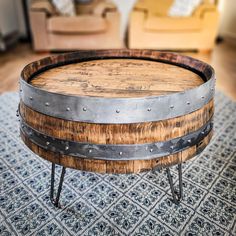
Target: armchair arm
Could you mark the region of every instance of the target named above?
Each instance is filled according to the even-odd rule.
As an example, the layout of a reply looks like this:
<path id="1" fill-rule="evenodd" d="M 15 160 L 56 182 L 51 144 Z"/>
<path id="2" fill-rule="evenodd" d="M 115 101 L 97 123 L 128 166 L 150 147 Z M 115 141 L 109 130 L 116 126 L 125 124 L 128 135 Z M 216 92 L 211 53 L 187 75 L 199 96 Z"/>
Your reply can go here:
<path id="1" fill-rule="evenodd" d="M 47 25 L 48 14 L 52 14 L 44 9 L 46 8 L 42 8 L 43 5 L 38 5 L 38 3 L 35 5 L 32 4 L 31 7 L 29 14 L 30 22 L 31 34 L 32 36 L 34 49 L 38 51 L 43 50 L 47 50 L 48 44 Z M 36 1 L 39 2 L 47 2 L 45 1 Z"/>
<path id="2" fill-rule="evenodd" d="M 56 11 L 54 7 L 49 0 L 33 0 L 30 7 L 30 11 L 37 12 L 45 12 L 47 16 L 48 15 L 52 15 L 56 14 Z"/>
<path id="3" fill-rule="evenodd" d="M 205 13 L 208 12 L 218 12 L 218 10 L 215 4 L 205 3 L 201 4 L 200 7 L 199 5 L 195 11 L 194 10 L 193 16 L 201 18 L 204 17 Z"/>
<path id="4" fill-rule="evenodd" d="M 134 11 L 142 11 L 147 13 L 150 14 L 161 16 L 167 16 L 169 8 L 170 8 L 173 2 L 173 0 L 138 0 L 134 7 Z"/>
<path id="5" fill-rule="evenodd" d="M 98 3 L 94 9 L 93 10 L 93 14 L 95 15 L 102 16 L 106 15 L 107 12 L 115 11 L 117 10 L 116 6 L 112 3 L 108 1 L 106 1 Z"/>

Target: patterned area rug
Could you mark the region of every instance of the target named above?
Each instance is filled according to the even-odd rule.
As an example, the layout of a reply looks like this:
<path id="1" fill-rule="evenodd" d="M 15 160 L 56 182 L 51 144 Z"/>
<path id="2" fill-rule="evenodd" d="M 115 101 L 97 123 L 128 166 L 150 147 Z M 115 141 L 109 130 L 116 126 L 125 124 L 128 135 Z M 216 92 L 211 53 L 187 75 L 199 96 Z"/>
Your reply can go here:
<path id="1" fill-rule="evenodd" d="M 50 172 L 51 165 L 34 154 L 24 146 L 19 137 L 18 122 L 15 115 L 18 101 L 18 93 L 8 93 L 0 96 L 0 235 L 71 235 L 110 236 L 133 235 L 137 236 L 152 235 L 236 235 L 236 104 L 220 93 L 216 93 L 215 134 L 211 143 L 200 156 L 185 163 L 183 169 L 184 191 L 184 198 L 180 205 L 172 204 L 168 182 L 164 171 L 154 172 L 148 172 L 136 175 L 104 175 L 67 169 L 61 200 L 64 209 L 57 209 L 49 202 Z M 176 181 L 177 173 L 176 168 L 171 168 Z M 59 176 L 59 168 L 57 168 L 57 180 Z"/>

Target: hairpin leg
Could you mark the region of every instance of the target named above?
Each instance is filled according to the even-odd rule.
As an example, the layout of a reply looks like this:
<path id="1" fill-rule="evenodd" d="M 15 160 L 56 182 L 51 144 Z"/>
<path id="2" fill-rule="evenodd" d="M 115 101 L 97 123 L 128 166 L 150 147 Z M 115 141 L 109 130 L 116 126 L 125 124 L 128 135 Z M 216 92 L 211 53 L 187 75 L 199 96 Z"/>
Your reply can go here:
<path id="1" fill-rule="evenodd" d="M 176 191 L 175 187 L 174 189 L 173 179 L 171 175 L 170 170 L 168 167 L 166 170 L 168 179 L 170 186 L 173 199 L 173 201 L 175 204 L 179 204 L 183 196 L 183 190 L 182 173 L 182 164 L 178 164 L 178 170 L 179 186 L 179 191 Z"/>
<path id="2" fill-rule="evenodd" d="M 52 163 L 51 176 L 51 182 L 50 195 L 50 199 L 53 204 L 57 207 L 59 207 L 59 203 L 60 195 L 62 189 L 62 185 L 63 183 L 66 170 L 65 166 L 64 168 L 63 166 L 62 168 L 59 184 L 55 200 L 54 197 L 54 190 L 55 174 L 55 163 Z"/>

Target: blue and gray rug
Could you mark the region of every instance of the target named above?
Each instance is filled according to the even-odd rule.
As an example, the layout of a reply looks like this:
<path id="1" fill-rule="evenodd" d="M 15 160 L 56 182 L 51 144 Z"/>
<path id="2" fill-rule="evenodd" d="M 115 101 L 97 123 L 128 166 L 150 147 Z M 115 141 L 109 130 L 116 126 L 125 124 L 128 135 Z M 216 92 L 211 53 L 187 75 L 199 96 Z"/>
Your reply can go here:
<path id="1" fill-rule="evenodd" d="M 68 169 L 61 198 L 63 209 L 57 209 L 49 201 L 50 173 L 51 165 L 34 154 L 24 146 L 19 137 L 18 122 L 15 115 L 19 96 L 15 93 L 8 93 L 0 96 L 0 235 L 68 235 L 113 236 L 133 235 L 137 236 L 152 235 L 236 235 L 236 104 L 219 92 L 216 96 L 215 129 L 215 134 L 211 143 L 200 156 L 187 162 L 183 169 L 184 191 L 184 199 L 180 205 L 172 204 L 168 182 L 164 171 L 156 172 L 151 172 L 135 175 L 104 175 Z M 177 174 L 176 167 L 171 169 L 176 180 Z M 58 167 L 57 180 L 59 176 L 59 168 Z"/>

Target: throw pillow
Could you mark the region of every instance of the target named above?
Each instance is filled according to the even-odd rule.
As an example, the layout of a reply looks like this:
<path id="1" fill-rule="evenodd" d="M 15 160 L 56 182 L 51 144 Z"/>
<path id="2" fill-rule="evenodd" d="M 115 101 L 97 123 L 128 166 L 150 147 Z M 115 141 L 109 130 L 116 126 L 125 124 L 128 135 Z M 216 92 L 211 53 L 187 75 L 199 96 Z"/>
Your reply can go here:
<path id="1" fill-rule="evenodd" d="M 70 16 L 74 16 L 76 15 L 74 1 L 72 0 L 52 0 L 53 5 L 54 5 L 57 10 L 61 15 Z"/>
<path id="2" fill-rule="evenodd" d="M 191 16 L 195 9 L 201 4 L 202 0 L 175 0 L 170 9 L 169 10 L 168 14 L 169 16 L 180 17 L 184 17 Z"/>

